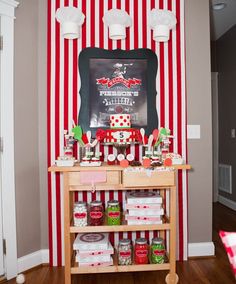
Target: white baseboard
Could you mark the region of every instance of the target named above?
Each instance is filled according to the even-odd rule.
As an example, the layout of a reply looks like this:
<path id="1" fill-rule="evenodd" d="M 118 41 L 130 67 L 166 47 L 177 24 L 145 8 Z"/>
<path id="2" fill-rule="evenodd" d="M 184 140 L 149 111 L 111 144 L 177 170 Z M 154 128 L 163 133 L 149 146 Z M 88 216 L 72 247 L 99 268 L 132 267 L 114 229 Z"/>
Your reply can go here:
<path id="1" fill-rule="evenodd" d="M 231 208 L 231 209 L 236 211 L 236 202 L 229 199 L 220 195 L 218 195 L 218 201 L 222 204 L 230 208 Z"/>
<path id="2" fill-rule="evenodd" d="M 41 264 L 48 263 L 49 263 L 49 250 L 47 249 L 43 249 L 19 258 L 18 259 L 18 273 L 20 273 L 30 269 Z"/>
<path id="3" fill-rule="evenodd" d="M 215 255 L 215 247 L 213 242 L 202 242 L 198 243 L 189 243 L 188 246 L 188 256 L 191 257 L 211 256 L 213 256 Z"/>

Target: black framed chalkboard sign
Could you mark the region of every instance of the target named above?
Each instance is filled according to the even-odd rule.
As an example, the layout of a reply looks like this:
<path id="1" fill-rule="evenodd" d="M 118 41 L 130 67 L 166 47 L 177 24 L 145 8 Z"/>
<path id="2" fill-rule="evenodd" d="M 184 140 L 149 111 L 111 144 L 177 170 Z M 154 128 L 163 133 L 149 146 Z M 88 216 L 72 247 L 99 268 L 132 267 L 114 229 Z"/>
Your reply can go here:
<path id="1" fill-rule="evenodd" d="M 149 49 L 138 49 L 127 51 L 119 49 L 113 50 L 107 50 L 99 48 L 84 48 L 79 55 L 79 69 L 81 80 L 81 87 L 80 91 L 81 101 L 81 105 L 79 113 L 79 122 L 84 132 L 91 129 L 94 138 L 97 129 L 101 128 L 105 129 L 110 128 L 110 121 L 109 119 L 111 114 L 121 114 L 123 113 L 131 115 L 131 126 L 135 128 L 144 128 L 148 136 L 154 128 L 158 128 L 158 116 L 156 108 L 156 77 L 158 65 L 156 53 Z"/>

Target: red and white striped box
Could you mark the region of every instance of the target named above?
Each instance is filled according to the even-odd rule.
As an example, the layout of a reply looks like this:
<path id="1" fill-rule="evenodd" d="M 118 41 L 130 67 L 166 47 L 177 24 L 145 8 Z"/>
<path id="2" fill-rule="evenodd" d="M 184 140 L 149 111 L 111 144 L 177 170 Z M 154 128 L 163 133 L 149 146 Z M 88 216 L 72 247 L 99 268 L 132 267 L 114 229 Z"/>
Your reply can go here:
<path id="1" fill-rule="evenodd" d="M 131 127 L 130 114 L 114 114 L 110 115 L 110 128 L 129 128 Z"/>
<path id="2" fill-rule="evenodd" d="M 129 129 L 110 129 L 106 130 L 106 137 L 104 138 L 104 142 L 111 143 L 126 143 L 135 142 L 136 136 L 136 129 L 132 129 L 133 128 Z"/>

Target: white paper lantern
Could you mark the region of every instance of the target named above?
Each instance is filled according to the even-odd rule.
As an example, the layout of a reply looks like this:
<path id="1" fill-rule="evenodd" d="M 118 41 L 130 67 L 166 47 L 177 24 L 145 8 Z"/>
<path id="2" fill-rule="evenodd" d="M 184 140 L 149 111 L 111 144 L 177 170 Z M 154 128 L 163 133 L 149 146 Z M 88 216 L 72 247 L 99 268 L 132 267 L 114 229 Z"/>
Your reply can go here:
<path id="1" fill-rule="evenodd" d="M 79 8 L 71 7 L 62 7 L 56 10 L 56 18 L 59 23 L 60 21 L 61 27 L 61 33 L 64 38 L 69 39 L 75 39 L 80 37 L 80 30 L 81 26 L 84 22 L 85 17 L 84 15 Z"/>
<path id="2" fill-rule="evenodd" d="M 174 13 L 168 10 L 162 9 L 164 10 L 156 9 L 152 9 L 149 15 L 149 17 L 148 22 L 151 29 L 153 29 L 153 38 L 155 41 L 164 42 L 168 41 L 169 39 L 170 30 L 174 28 L 176 24 L 177 21 L 175 16 Z"/>
<path id="3" fill-rule="evenodd" d="M 105 25 L 109 27 L 109 37 L 113 40 L 125 39 L 126 37 L 126 27 L 128 27 L 132 25 L 132 20 L 131 18 L 126 11 L 119 9 L 110 9 L 104 14 L 103 21 Z"/>

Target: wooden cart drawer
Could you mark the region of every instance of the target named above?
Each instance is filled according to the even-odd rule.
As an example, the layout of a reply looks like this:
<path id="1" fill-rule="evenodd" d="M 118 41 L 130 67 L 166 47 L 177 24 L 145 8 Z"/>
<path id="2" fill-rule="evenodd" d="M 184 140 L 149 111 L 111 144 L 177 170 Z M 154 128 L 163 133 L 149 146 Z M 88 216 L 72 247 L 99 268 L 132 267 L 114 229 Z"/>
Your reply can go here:
<path id="1" fill-rule="evenodd" d="M 166 186 L 173 186 L 175 183 L 175 172 L 173 171 L 167 171 L 159 172 L 155 171 L 151 172 L 152 171 L 146 172 L 147 171 L 140 172 L 124 171 L 123 174 L 123 186 L 126 187 L 145 187 Z"/>
<path id="2" fill-rule="evenodd" d="M 97 182 L 99 183 L 94 182 L 94 184 L 103 185 L 116 185 L 120 184 L 120 172 L 118 171 L 106 171 L 106 181 L 104 182 Z M 69 185 L 73 186 L 80 185 L 84 185 L 82 186 L 89 185 L 90 185 L 90 183 L 82 183 L 81 180 L 81 174 L 84 174 L 81 172 L 70 172 L 69 175 Z M 97 175 L 98 171 L 94 172 L 92 171 L 88 173 L 91 175 L 91 185 L 93 184 L 93 173 Z"/>

